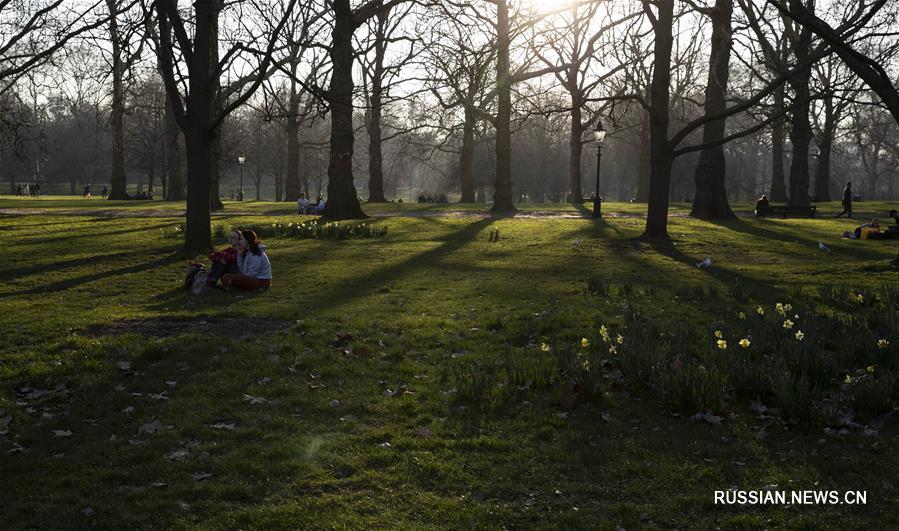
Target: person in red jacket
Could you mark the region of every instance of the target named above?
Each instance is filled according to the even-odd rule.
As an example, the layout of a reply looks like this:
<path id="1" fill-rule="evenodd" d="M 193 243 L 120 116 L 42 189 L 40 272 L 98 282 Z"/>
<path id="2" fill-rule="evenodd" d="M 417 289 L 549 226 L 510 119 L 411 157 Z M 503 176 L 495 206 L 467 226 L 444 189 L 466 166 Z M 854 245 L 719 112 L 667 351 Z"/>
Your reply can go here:
<path id="1" fill-rule="evenodd" d="M 238 252 L 237 248 L 241 237 L 241 232 L 235 229 L 230 233 L 229 240 L 229 247 L 209 254 L 208 257 L 212 263 L 207 279 L 207 283 L 210 288 L 217 287 L 218 282 L 224 274 L 233 274 L 239 272 L 237 264 Z"/>

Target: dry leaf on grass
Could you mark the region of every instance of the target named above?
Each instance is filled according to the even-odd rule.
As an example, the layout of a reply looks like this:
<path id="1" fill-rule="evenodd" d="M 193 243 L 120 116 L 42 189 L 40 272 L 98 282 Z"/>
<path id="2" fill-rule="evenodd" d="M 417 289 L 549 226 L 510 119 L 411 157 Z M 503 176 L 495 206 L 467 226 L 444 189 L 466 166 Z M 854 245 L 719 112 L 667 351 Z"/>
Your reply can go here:
<path id="1" fill-rule="evenodd" d="M 72 436 L 72 432 L 67 430 L 53 430 L 53 432 L 54 436 L 62 438 L 66 437 L 70 437 Z"/>
<path id="2" fill-rule="evenodd" d="M 209 478 L 213 476 L 213 473 L 209 472 L 197 472 L 192 474 L 191 475 L 192 478 L 197 481 L 201 481 Z"/>
<path id="3" fill-rule="evenodd" d="M 266 398 L 260 397 L 255 397 L 251 395 L 245 394 L 244 395 L 244 401 L 246 401 L 253 405 L 263 404 L 267 402 Z"/>
<path id="4" fill-rule="evenodd" d="M 236 428 L 234 423 L 229 423 L 219 422 L 221 423 L 217 423 L 210 426 L 214 429 L 218 429 L 223 430 L 232 431 Z"/>

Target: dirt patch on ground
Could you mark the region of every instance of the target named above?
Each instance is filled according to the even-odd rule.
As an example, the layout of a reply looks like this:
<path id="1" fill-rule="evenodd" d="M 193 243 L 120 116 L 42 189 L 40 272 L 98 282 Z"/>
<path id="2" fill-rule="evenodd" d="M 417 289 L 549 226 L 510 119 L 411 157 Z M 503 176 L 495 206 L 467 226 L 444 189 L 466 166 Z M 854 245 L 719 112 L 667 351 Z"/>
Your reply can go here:
<path id="1" fill-rule="evenodd" d="M 197 335 L 209 337 L 223 337 L 228 336 L 234 338 L 258 337 L 286 330 L 297 322 L 291 321 L 238 317 L 193 317 L 191 318 L 159 318 L 124 320 L 105 325 L 95 325 L 88 328 L 87 332 L 96 336 L 107 336 L 127 334 L 139 334 L 148 338 L 165 338 L 186 335 Z"/>

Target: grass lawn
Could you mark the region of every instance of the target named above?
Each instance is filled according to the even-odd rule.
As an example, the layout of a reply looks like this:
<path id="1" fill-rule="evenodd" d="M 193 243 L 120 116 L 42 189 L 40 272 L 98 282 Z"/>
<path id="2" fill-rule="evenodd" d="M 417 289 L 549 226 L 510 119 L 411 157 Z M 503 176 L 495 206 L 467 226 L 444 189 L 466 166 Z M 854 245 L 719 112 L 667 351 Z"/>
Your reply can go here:
<path id="1" fill-rule="evenodd" d="M 58 198 L 24 199 L 0 196 L 0 338 L 0 528 L 463 528 L 791 528 L 886 529 L 899 527 L 899 428 L 882 406 L 895 407 L 899 384 L 885 390 L 866 416 L 855 393 L 855 418 L 834 422 L 855 383 L 897 371 L 896 273 L 889 267 L 899 241 L 853 241 L 839 238 L 861 221 L 827 219 L 840 210 L 838 203 L 821 205 L 819 219 L 761 219 L 708 223 L 687 218 L 688 205 L 673 204 L 669 245 L 640 241 L 645 205 L 607 203 L 602 223 L 582 216 L 591 206 L 523 205 L 524 216 L 493 220 L 478 205 L 365 205 L 387 235 L 372 239 L 318 240 L 265 236 L 276 279 L 268 294 L 188 294 L 180 287 L 187 259 L 173 230 L 185 205 Z M 867 491 L 865 505 L 714 505 L 714 491 L 740 489 Z M 297 223 L 292 204 L 230 203 L 212 222 L 222 227 Z M 778 367 L 780 347 L 784 356 L 824 364 L 818 382 L 742 373 L 755 366 Z M 858 203 L 855 218 L 884 217 L 893 203 Z M 777 302 L 796 307 L 795 328 L 780 330 Z M 728 349 L 716 349 L 715 331 L 722 331 Z M 751 326 L 752 347 L 737 346 Z M 708 271 L 694 266 L 706 256 L 714 261 Z M 598 330 L 603 324 L 612 332 L 607 344 Z M 792 339 L 801 327 L 809 338 Z M 792 403 L 813 403 L 793 412 Z"/>

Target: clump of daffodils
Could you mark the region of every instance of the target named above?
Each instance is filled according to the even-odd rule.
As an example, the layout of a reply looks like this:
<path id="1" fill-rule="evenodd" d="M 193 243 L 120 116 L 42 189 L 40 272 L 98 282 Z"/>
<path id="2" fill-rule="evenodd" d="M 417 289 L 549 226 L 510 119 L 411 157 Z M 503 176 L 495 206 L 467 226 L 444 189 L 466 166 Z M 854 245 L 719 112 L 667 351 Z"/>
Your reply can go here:
<path id="1" fill-rule="evenodd" d="M 889 345 L 889 341 L 885 339 L 879 339 L 876 344 L 878 348 L 883 349 L 887 348 Z"/>
<path id="2" fill-rule="evenodd" d="M 792 329 L 793 325 L 794 327 L 794 322 L 791 320 L 788 319 L 783 322 L 783 328 L 786 329 Z"/>
<path id="3" fill-rule="evenodd" d="M 718 348 L 722 350 L 726 349 L 727 348 L 727 344 L 726 340 L 720 339 L 716 342 Z"/>
<path id="4" fill-rule="evenodd" d="M 744 338 L 740 340 L 738 344 L 742 347 L 744 348 L 748 348 L 749 347 L 751 343 L 749 339 L 745 338 Z"/>
<path id="5" fill-rule="evenodd" d="M 759 315 L 763 316 L 765 313 L 765 311 L 763 307 L 762 306 L 758 306 L 756 309 L 756 313 Z"/>

